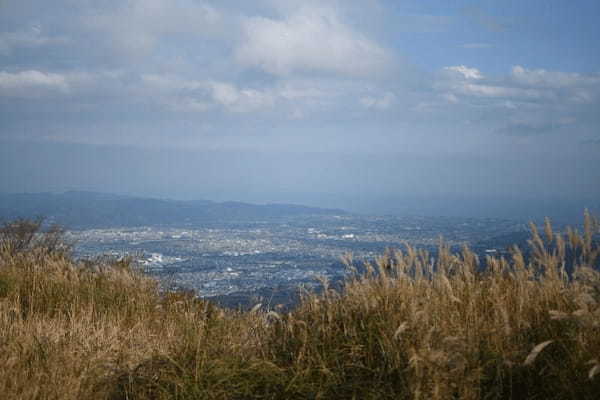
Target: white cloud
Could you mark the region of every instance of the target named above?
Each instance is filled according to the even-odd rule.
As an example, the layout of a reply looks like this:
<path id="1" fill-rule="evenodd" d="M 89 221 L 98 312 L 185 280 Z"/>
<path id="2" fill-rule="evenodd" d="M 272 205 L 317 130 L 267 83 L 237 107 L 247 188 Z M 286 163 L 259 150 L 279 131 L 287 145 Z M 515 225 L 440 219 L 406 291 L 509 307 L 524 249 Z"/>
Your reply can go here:
<path id="1" fill-rule="evenodd" d="M 5 95 L 19 97 L 37 97 L 48 91 L 53 92 L 61 92 L 66 93 L 69 89 L 69 85 L 64 75 L 54 73 L 50 73 L 34 70 L 27 70 L 14 73 L 0 71 L 0 96 Z"/>
<path id="2" fill-rule="evenodd" d="M 545 103 L 554 103 L 558 101 L 569 101 L 577 103 L 588 103 L 592 101 L 594 90 L 589 88 L 599 82 L 599 78 L 592 76 L 586 76 L 561 72 L 552 72 L 544 70 L 529 70 L 519 66 L 513 67 L 509 75 L 504 77 L 488 79 L 477 69 L 462 65 L 442 68 L 442 73 L 434 85 L 437 89 L 459 96 L 466 96 L 502 100 L 498 105 L 505 104 L 508 100 Z"/>
<path id="3" fill-rule="evenodd" d="M 595 96 L 590 90 L 586 89 L 575 89 L 568 98 L 569 101 L 575 103 L 585 104 L 589 104 L 593 102 Z M 598 94 L 598 89 L 596 92 L 596 97 Z"/>
<path id="4" fill-rule="evenodd" d="M 550 71 L 542 69 L 528 69 L 521 66 L 514 66 L 511 71 L 510 78 L 513 83 L 522 87 L 531 88 L 538 90 L 544 90 L 552 92 L 556 98 L 560 98 L 562 102 L 568 102 L 578 104 L 592 104 L 600 95 L 600 74 L 594 74 L 586 75 L 582 74 L 557 71 Z"/>
<path id="5" fill-rule="evenodd" d="M 241 113 L 264 110 L 272 107 L 276 100 L 276 95 L 267 90 L 259 90 L 251 88 L 239 88 L 231 83 L 212 80 L 190 80 L 171 75 L 144 74 L 141 78 L 144 86 L 152 92 L 155 100 L 160 103 L 175 111 L 189 111 L 204 112 L 216 106 L 220 106 L 231 112 Z"/>
<path id="6" fill-rule="evenodd" d="M 211 82 L 212 96 L 215 101 L 231 111 L 236 112 L 250 112 L 272 107 L 275 103 L 275 99 L 273 95 L 267 92 L 253 89 L 239 89 L 232 84 L 220 82 Z"/>
<path id="7" fill-rule="evenodd" d="M 247 18 L 243 24 L 245 38 L 236 51 L 236 58 L 240 64 L 261 69 L 275 75 L 289 75 L 295 72 L 324 72 L 341 74 L 351 76 L 373 76 L 388 70 L 392 62 L 391 57 L 385 49 L 342 23 L 336 14 L 330 9 L 304 8 L 290 16 L 279 20 L 262 17 Z"/>
<path id="8" fill-rule="evenodd" d="M 169 108 L 173 111 L 192 112 L 203 113 L 209 111 L 213 107 L 212 103 L 205 101 L 188 97 L 178 99 L 171 101 L 167 104 Z"/>
<path id="9" fill-rule="evenodd" d="M 569 73 L 557 71 L 549 71 L 542 69 L 527 69 L 521 66 L 515 66 L 512 68 L 511 75 L 512 79 L 517 83 L 529 86 L 555 88 L 561 88 L 578 87 L 590 85 L 596 85 L 600 84 L 600 77 L 596 76 L 586 76 L 576 73 Z"/>
<path id="10" fill-rule="evenodd" d="M 9 56 L 16 48 L 35 48 L 48 45 L 65 44 L 70 41 L 64 36 L 52 36 L 44 35 L 40 26 L 35 25 L 26 30 L 22 30 L 13 32 L 8 32 L 0 33 L 0 55 Z"/>
<path id="11" fill-rule="evenodd" d="M 461 85 L 456 85 L 456 90 L 462 94 L 482 97 L 495 98 L 508 98 L 531 99 L 553 98 L 553 93 L 534 89 L 526 89 L 502 86 L 480 84 L 466 83 Z"/>
<path id="12" fill-rule="evenodd" d="M 529 136 L 563 132 L 576 126 L 580 129 L 584 126 L 597 123 L 596 109 L 600 96 L 600 76 L 593 74 L 588 75 L 538 69 L 529 69 L 519 66 L 512 67 L 504 76 L 487 77 L 478 70 L 461 65 L 453 67 L 444 67 L 435 79 L 432 86 L 440 98 L 457 105 L 456 113 L 477 115 L 496 126 L 493 130 L 499 133 L 515 136 Z M 441 108 L 438 103 L 437 112 L 443 115 L 444 110 L 448 111 L 447 106 Z M 431 104 L 426 99 L 424 104 Z"/>
<path id="13" fill-rule="evenodd" d="M 442 73 L 434 83 L 434 87 L 438 90 L 458 96 L 464 96 L 494 99 L 499 101 L 498 106 L 506 105 L 509 100 L 512 107 L 517 107 L 518 101 L 535 102 L 546 105 L 561 103 L 592 104 L 600 93 L 600 75 L 586 75 L 556 71 L 549 71 L 542 69 L 527 69 L 521 66 L 514 66 L 506 77 L 491 79 L 487 79 L 479 70 L 461 65 L 443 68 Z"/>
<path id="14" fill-rule="evenodd" d="M 141 79 L 145 86 L 158 90 L 165 91 L 171 91 L 192 90 L 206 88 L 206 84 L 200 81 L 184 79 L 180 77 L 172 75 L 146 74 L 142 74 Z"/>
<path id="15" fill-rule="evenodd" d="M 86 0 L 75 7 L 63 9 L 60 20 L 28 18 L 37 26 L 20 30 L 15 34 L 0 34 L 0 45 L 5 42 L 4 50 L 10 53 L 18 41 L 21 46 L 44 47 L 57 38 L 70 38 L 63 49 L 40 49 L 39 62 L 30 67 L 44 77 L 29 77 L 29 88 L 21 81 L 19 89 L 8 89 L 8 81 L 16 79 L 15 65 L 10 69 L 11 79 L 5 78 L 0 95 L 45 97 L 52 100 L 60 91 L 64 109 L 84 106 L 91 110 L 129 105 L 136 112 L 161 109 L 168 112 L 197 113 L 219 111 L 248 114 L 270 112 L 272 117 L 290 116 L 294 118 L 331 114 L 342 109 L 359 108 L 372 97 L 371 108 L 386 109 L 399 100 L 387 92 L 390 74 L 386 75 L 394 64 L 391 52 L 363 34 L 371 30 L 368 25 L 356 20 L 361 6 L 359 0 L 351 4 L 345 0 L 328 2 L 326 6 L 316 0 L 298 1 L 267 1 L 258 6 L 206 0 L 136 0 L 95 2 Z M 248 72 L 248 68 L 261 69 L 275 75 L 252 81 L 257 75 Z M 278 33 L 290 37 L 279 51 Z M 215 112 L 209 118 L 219 119 L 228 117 Z M 8 56 L 21 58 L 20 52 Z M 397 94 L 399 84 L 392 89 Z M 93 42 L 94 46 L 81 49 Z"/>
<path id="16" fill-rule="evenodd" d="M 478 80 L 483 79 L 483 76 L 479 70 L 475 68 L 470 68 L 463 65 L 453 66 L 444 67 L 444 70 L 461 75 L 465 79 L 469 79 Z"/>
<path id="17" fill-rule="evenodd" d="M 213 97 L 216 101 L 226 106 L 231 106 L 235 104 L 239 101 L 240 97 L 240 92 L 233 85 L 225 83 L 215 82 L 212 83 Z"/>
<path id="18" fill-rule="evenodd" d="M 455 104 L 459 103 L 459 99 L 458 98 L 455 94 L 451 93 L 444 93 L 440 96 L 449 103 Z"/>
<path id="19" fill-rule="evenodd" d="M 367 96 L 360 98 L 360 103 L 366 108 L 374 108 L 382 110 L 388 109 L 395 101 L 396 97 L 392 92 L 388 92 L 379 97 Z"/>
<path id="20" fill-rule="evenodd" d="M 353 80 L 309 79 L 297 79 L 289 78 L 271 85 L 256 87 L 245 87 L 229 81 L 210 79 L 196 80 L 170 74 L 145 74 L 140 77 L 143 86 L 137 90 L 133 89 L 135 97 L 143 97 L 172 111 L 203 112 L 218 108 L 235 113 L 254 113 L 273 112 L 277 115 L 287 115 L 294 119 L 299 119 L 311 115 L 331 112 L 343 107 L 356 106 L 356 98 L 362 107 L 381 110 L 390 109 L 398 99 L 392 91 L 379 90 L 375 87 L 366 87 L 362 84 Z"/>
<path id="21" fill-rule="evenodd" d="M 82 24 L 85 29 L 99 32 L 104 40 L 121 55 L 129 56 L 136 55 L 146 55 L 158 45 L 160 37 L 176 34 L 188 34 L 204 36 L 215 34 L 225 28 L 223 22 L 221 14 L 213 7 L 204 3 L 191 0 L 132 0 L 120 3 L 120 7 L 112 7 L 106 11 L 92 14 L 83 18 Z"/>
<path id="22" fill-rule="evenodd" d="M 297 100 L 314 99 L 328 97 L 330 94 L 316 83 L 310 82 L 305 82 L 291 81 L 287 80 L 278 90 L 280 95 L 285 99 L 293 101 Z"/>

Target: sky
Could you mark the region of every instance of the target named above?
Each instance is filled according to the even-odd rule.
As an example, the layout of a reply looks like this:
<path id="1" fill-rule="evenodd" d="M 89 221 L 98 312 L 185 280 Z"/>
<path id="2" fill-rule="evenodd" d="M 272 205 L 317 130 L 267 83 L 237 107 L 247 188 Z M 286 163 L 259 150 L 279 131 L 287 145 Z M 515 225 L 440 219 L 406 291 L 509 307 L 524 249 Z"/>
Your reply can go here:
<path id="1" fill-rule="evenodd" d="M 87 190 L 176 199 L 238 200 L 260 203 L 283 202 L 342 208 L 372 214 L 446 214 L 488 216 L 558 212 L 566 207 L 577 212 L 600 203 L 600 54 L 598 50 L 600 3 L 596 1 L 520 0 L 471 1 L 303 0 L 210 1 L 194 0 L 0 0 L 0 193 Z"/>

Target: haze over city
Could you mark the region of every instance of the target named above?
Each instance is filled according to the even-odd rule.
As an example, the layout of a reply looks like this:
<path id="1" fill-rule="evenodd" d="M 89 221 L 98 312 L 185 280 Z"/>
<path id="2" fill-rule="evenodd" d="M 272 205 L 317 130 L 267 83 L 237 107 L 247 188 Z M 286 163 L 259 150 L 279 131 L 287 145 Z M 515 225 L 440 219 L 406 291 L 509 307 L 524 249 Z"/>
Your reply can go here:
<path id="1" fill-rule="evenodd" d="M 600 53 L 598 49 L 600 4 L 595 1 L 429 1 L 286 1 L 264 0 L 251 2 L 174 0 L 89 1 L 60 0 L 49 2 L 21 0 L 0 2 L 0 192 L 9 193 L 83 190 L 175 199 L 233 200 L 260 203 L 287 202 L 373 214 L 526 217 L 580 215 L 585 207 L 597 210 L 600 191 Z"/>

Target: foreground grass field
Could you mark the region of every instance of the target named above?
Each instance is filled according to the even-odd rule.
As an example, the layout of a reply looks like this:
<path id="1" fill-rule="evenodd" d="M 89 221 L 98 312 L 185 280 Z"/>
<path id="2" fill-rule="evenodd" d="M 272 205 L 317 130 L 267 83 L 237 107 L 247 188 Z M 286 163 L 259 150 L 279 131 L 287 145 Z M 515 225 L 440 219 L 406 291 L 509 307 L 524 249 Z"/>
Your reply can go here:
<path id="1" fill-rule="evenodd" d="M 86 263 L 74 262 L 57 229 L 41 234 L 36 222 L 22 221 L 6 225 L 0 233 L 0 395 L 2 399 L 498 399 L 600 399 L 600 275 L 596 270 L 600 248 L 592 239 L 599 225 L 586 213 L 584 232 L 553 233 L 549 222 L 541 235 L 533 226 L 529 261 L 515 248 L 510 259 L 487 258 L 484 273 L 475 255 L 467 249 L 453 255 L 443 243 L 435 261 L 425 252 L 408 247 L 402 251 L 391 251 L 350 277 L 341 292 L 327 289 L 320 295 L 306 294 L 297 308 L 285 314 L 256 307 L 248 313 L 222 309 L 186 293 L 161 293 L 156 282 L 137 271 L 130 261 L 99 260 Z M 346 262 L 351 270 L 356 265 L 349 257 Z"/>

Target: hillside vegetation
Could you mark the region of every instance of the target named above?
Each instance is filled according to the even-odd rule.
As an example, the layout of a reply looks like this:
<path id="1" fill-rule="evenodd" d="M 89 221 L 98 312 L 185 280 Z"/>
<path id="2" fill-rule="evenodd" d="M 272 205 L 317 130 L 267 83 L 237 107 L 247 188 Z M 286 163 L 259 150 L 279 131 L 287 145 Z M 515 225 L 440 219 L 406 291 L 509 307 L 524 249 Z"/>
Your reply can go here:
<path id="1" fill-rule="evenodd" d="M 600 274 L 595 268 L 600 251 L 592 236 L 598 229 L 598 223 L 586 213 L 584 232 L 555 233 L 548 222 L 542 234 L 533 226 L 528 261 L 516 247 L 510 259 L 487 258 L 484 273 L 475 255 L 466 248 L 455 255 L 442 243 L 436 261 L 424 251 L 409 247 L 382 255 L 375 263 L 361 267 L 349 257 L 344 261 L 352 271 L 342 291 L 326 289 L 320 294 L 303 293 L 301 304 L 287 314 L 258 305 L 247 312 L 219 308 L 188 293 L 163 293 L 156 282 L 140 273 L 131 260 L 98 259 L 92 262 L 74 262 L 58 228 L 43 232 L 38 221 L 14 221 L 0 231 L 0 391 L 3 399 L 490 399 L 597 399 L 600 393 Z"/>

